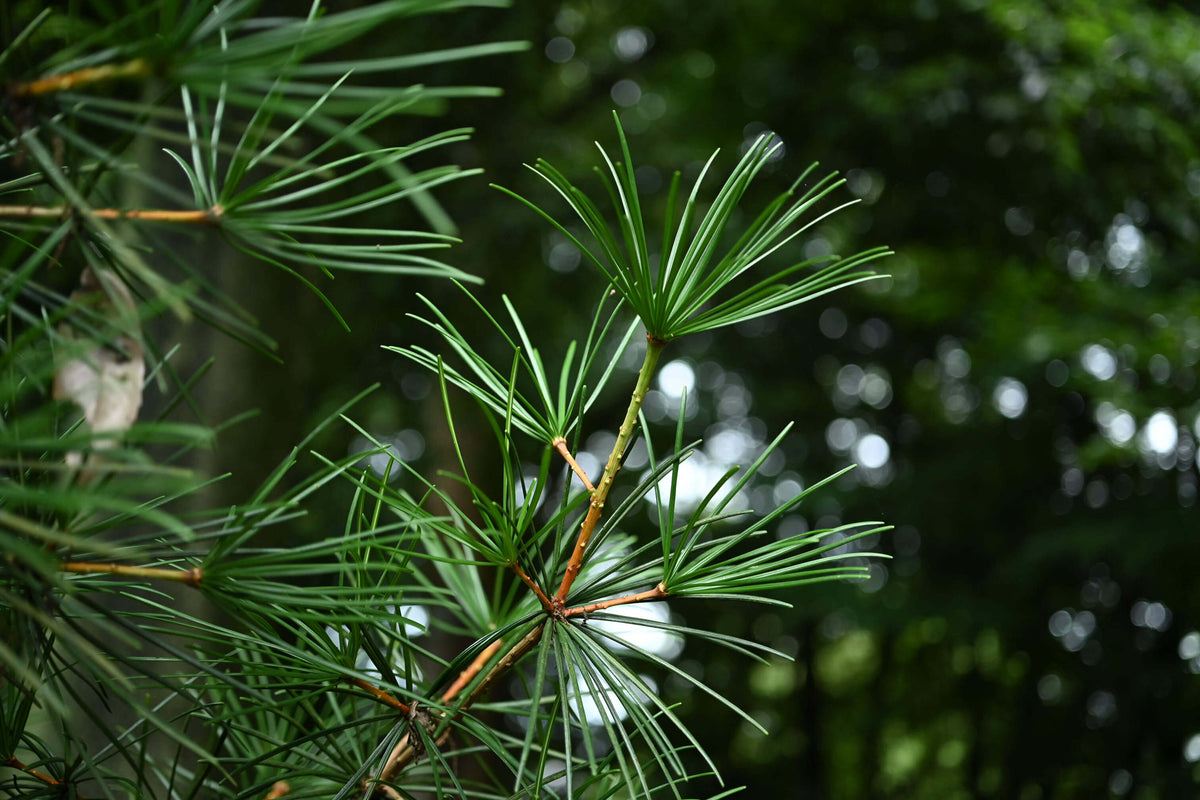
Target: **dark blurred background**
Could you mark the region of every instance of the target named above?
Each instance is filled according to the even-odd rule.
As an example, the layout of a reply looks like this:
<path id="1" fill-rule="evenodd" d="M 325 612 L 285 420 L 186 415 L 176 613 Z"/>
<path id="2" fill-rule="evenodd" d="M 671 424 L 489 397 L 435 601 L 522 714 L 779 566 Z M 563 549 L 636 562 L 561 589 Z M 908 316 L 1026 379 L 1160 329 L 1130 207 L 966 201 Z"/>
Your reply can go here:
<path id="1" fill-rule="evenodd" d="M 595 140 L 615 149 L 614 108 L 625 125 L 648 208 L 660 214 L 672 170 L 690 180 L 715 147 L 720 177 L 759 133 L 781 140 L 784 153 L 753 186 L 747 207 L 754 213 L 815 160 L 847 178 L 841 197 L 862 202 L 818 226 L 793 254 L 847 253 L 886 243 L 898 252 L 881 266 L 893 277 L 831 296 L 758 323 L 678 343 L 648 408 L 667 425 L 681 386 L 699 401 L 687 431 L 710 437 L 696 473 L 745 457 L 794 419 L 786 456 L 749 497 L 761 509 L 853 461 L 860 467 L 786 520 L 782 533 L 877 518 L 897 527 L 874 545 L 895 557 L 872 567 L 870 580 L 785 593 L 792 609 L 672 603 L 678 619 L 770 644 L 796 658 L 760 664 L 689 641 L 679 662 L 746 707 L 772 732 L 766 739 L 702 696 L 681 697 L 682 715 L 723 767 L 726 786 L 748 785 L 746 797 L 845 798 L 1171 798 L 1196 796 L 1200 773 L 1200 528 L 1196 521 L 1200 293 L 1197 246 L 1200 187 L 1200 17 L 1169 3 L 948 0 L 539 2 L 504 10 L 475 10 L 418 21 L 375 43 L 380 53 L 502 39 L 529 40 L 529 52 L 395 76 L 397 83 L 499 84 L 503 97 L 454 102 L 446 118 L 405 120 L 390 132 L 400 144 L 454 124 L 478 130 L 451 158 L 488 174 L 437 191 L 465 241 L 446 260 L 485 279 L 485 302 L 509 294 L 554 361 L 570 338 L 584 333 L 601 286 L 597 276 L 557 234 L 525 208 L 486 185 L 491 180 L 553 205 L 553 198 L 521 164 L 542 156 L 594 191 Z M 420 310 L 414 292 L 467 311 L 449 284 L 341 277 L 327 289 L 354 329 L 340 333 L 315 298 L 292 280 L 258 270 L 237 278 L 265 329 L 281 342 L 282 367 L 229 340 L 212 340 L 219 362 L 207 388 L 214 418 L 257 406 L 265 413 L 224 438 L 211 465 L 255 481 L 322 415 L 372 381 L 384 383 L 355 417 L 424 470 L 446 465 L 439 404 L 428 377 L 379 345 L 435 342 L 404 313 Z M 474 456 L 486 472 L 490 433 L 464 403 L 461 425 L 482 439 Z M 616 426 L 628 391 L 621 387 L 591 419 Z M 425 227 L 413 211 L 390 211 L 383 224 Z M 343 518 L 342 507 L 306 522 L 312 535 Z M 244 483 L 225 484 L 233 502 Z"/>

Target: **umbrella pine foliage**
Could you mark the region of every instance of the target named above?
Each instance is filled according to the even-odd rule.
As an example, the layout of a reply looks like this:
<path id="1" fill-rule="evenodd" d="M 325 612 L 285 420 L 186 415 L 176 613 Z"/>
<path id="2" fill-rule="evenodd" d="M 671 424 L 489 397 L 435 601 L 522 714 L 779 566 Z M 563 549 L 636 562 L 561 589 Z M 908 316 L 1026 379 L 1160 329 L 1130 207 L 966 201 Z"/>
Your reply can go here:
<path id="1" fill-rule="evenodd" d="M 818 482 L 761 515 L 748 512 L 744 498 L 787 431 L 684 504 L 687 459 L 697 450 L 682 428 L 650 426 L 641 408 L 663 353 L 677 339 L 755 319 L 874 277 L 868 266 L 886 250 L 786 263 L 787 244 L 839 205 L 828 200 L 839 182 L 805 175 L 740 230 L 733 230 L 745 191 L 773 154 L 766 139 L 749 148 L 709 198 L 716 153 L 689 189 L 673 182 L 662 239 L 653 238 L 639 202 L 630 147 L 618 121 L 616 154 L 599 149 L 609 210 L 544 161 L 530 167 L 563 201 L 547 210 L 512 193 L 575 243 L 594 267 L 598 304 L 587 336 L 553 362 L 510 300 L 491 310 L 470 295 L 472 277 L 434 256 L 453 242 L 453 224 L 430 190 L 474 172 L 428 162 L 471 133 L 453 128 L 406 143 L 380 140 L 381 123 L 399 115 L 441 113 L 448 98 L 489 95 L 486 87 L 391 86 L 394 71 L 517 51 L 522 43 L 489 42 L 379 58 L 338 59 L 358 41 L 412 16 L 497 4 L 481 0 L 391 0 L 342 11 L 315 3 L 300 17 L 256 16 L 255 2 L 95 4 L 71 15 L 20 3 L 5 11 L 0 267 L 0 406 L 0 790 L 9 796 L 190 798 L 685 797 L 689 777 L 721 772 L 647 674 L 689 684 L 691 700 L 757 726 L 755 719 L 646 641 L 704 639 L 754 659 L 781 655 L 761 645 L 630 608 L 663 608 L 665 601 L 773 602 L 772 590 L 864 576 L 866 553 L 852 545 L 885 529 L 876 522 L 778 537 L 776 524 L 828 481 Z M 423 474 L 374 441 L 383 474 L 363 468 L 363 454 L 329 458 L 311 447 L 324 428 L 341 425 L 372 439 L 352 418 L 357 396 L 335 411 L 237 506 L 205 509 L 207 479 L 188 468 L 190 452 L 225 433 L 175 419 L 208 366 L 184 375 L 148 330 L 157 317 L 202 321 L 269 353 L 272 339 L 177 243 L 180 234 L 211 238 L 249 262 L 286 271 L 321 297 L 321 284 L 340 271 L 456 279 L 467 301 L 453 312 L 430 301 L 413 318 L 436 334 L 440 347 L 390 346 L 435 378 L 455 452 L 453 473 Z M 451 392 L 470 396 L 497 437 L 485 469 L 456 439 Z M 349 497 L 339 529 L 310 542 L 289 533 L 299 516 L 330 485 Z M 429 231 L 362 225 L 367 213 L 400 202 L 416 209 Z M 600 472 L 589 475 L 576 458 L 582 437 L 608 428 L 613 444 Z M 623 419 L 598 418 L 598 397 L 629 395 Z M 485 336 L 508 349 L 498 362 L 477 345 L 480 318 Z M 644 467 L 621 469 L 635 447 L 645 449 Z"/>

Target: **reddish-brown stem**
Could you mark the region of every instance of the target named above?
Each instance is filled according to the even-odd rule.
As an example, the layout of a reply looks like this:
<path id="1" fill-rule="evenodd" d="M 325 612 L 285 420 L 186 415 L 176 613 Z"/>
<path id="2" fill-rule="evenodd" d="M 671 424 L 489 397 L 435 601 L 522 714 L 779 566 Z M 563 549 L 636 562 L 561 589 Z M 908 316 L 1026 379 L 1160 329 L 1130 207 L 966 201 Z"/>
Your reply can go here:
<path id="1" fill-rule="evenodd" d="M 284 781 L 278 781 L 272 785 L 270 790 L 264 798 L 264 800 L 278 800 L 290 793 L 291 789 L 290 785 Z"/>
<path id="2" fill-rule="evenodd" d="M 590 492 L 595 492 L 595 487 L 591 482 L 587 474 L 577 462 L 568 449 L 566 441 L 563 437 L 558 437 L 553 440 L 552 445 L 557 452 L 561 455 L 588 490 Z"/>
<path id="3" fill-rule="evenodd" d="M 633 603 L 654 601 L 664 599 L 670 595 L 660 583 L 653 589 L 638 593 L 615 598 L 565 610 L 562 615 L 567 617 L 587 615 L 594 612 L 621 605 Z"/>
<path id="4" fill-rule="evenodd" d="M 126 62 L 86 68 L 15 85 L 11 90 L 12 94 L 19 97 L 28 97 L 44 95 L 68 90 L 77 86 L 122 77 L 142 76 L 151 74 L 151 64 L 144 59 L 138 58 Z"/>
<path id="5" fill-rule="evenodd" d="M 440 747 L 449 739 L 451 732 L 448 722 L 452 717 L 464 712 L 488 692 L 497 679 L 505 673 L 540 641 L 544 626 L 539 624 L 525 636 L 496 663 L 463 701 L 460 705 L 447 714 L 442 714 L 438 723 L 442 730 L 436 735 L 435 744 Z M 389 782 L 407 765 L 417 758 L 420 751 L 412 746 L 410 736 L 406 733 L 393 751 L 379 777 L 379 781 L 384 783 Z M 477 657 L 475 661 L 479 663 L 481 669 L 484 662 Z"/>
<path id="6" fill-rule="evenodd" d="M 411 713 L 411 707 L 384 691 L 359 678 L 345 677 L 342 679 L 352 685 L 365 691 L 376 700 L 388 706 L 405 714 Z"/>
<path id="7" fill-rule="evenodd" d="M 478 654 L 468 667 L 462 671 L 456 679 L 441 696 L 442 702 L 449 702 L 473 680 L 483 667 L 503 645 L 503 641 L 498 639 L 492 643 Z"/>
<path id="8" fill-rule="evenodd" d="M 59 785 L 60 781 L 46 774 L 30 768 L 14 756 L 9 756 L 5 761 L 3 766 L 19 770 L 50 785 Z"/>
<path id="9" fill-rule="evenodd" d="M 131 577 L 180 582 L 197 588 L 203 580 L 203 571 L 199 568 L 184 570 L 141 567 L 109 563 L 63 562 L 60 567 L 62 571 L 80 574 L 110 574 Z"/>
<path id="10" fill-rule="evenodd" d="M 510 562 L 510 568 L 535 595 L 546 610 L 551 610 L 553 606 L 552 602 L 546 594 L 520 566 L 516 561 Z"/>
<path id="11" fill-rule="evenodd" d="M 193 210 L 137 209 L 119 209 L 105 208 L 87 210 L 87 214 L 97 219 L 119 220 L 123 219 L 156 222 L 170 222 L 200 224 L 217 224 L 225 211 L 218 205 L 210 209 Z M 16 218 L 61 218 L 69 214 L 72 209 L 66 206 L 42 207 L 43 206 L 0 205 L 0 217 Z"/>
<path id="12" fill-rule="evenodd" d="M 496 640 L 478 654 L 441 696 L 442 702 L 450 702 L 476 677 L 485 665 L 503 645 L 503 640 Z M 393 749 L 383 771 L 383 780 L 390 780 L 402 765 L 412 760 L 415 756 L 408 734 L 405 734 Z M 448 736 L 448 732 L 438 740 L 439 746 Z"/>
<path id="13" fill-rule="evenodd" d="M 596 526 L 603 512 L 603 507 L 620 467 L 625 449 L 632 438 L 639 411 L 649 387 L 650 377 L 667 342 L 648 335 L 646 353 L 627 411 L 603 474 L 592 496 L 590 506 L 579 533 L 559 589 L 552 601 L 556 612 L 562 610 L 570 590 L 582 566 L 586 550 Z"/>

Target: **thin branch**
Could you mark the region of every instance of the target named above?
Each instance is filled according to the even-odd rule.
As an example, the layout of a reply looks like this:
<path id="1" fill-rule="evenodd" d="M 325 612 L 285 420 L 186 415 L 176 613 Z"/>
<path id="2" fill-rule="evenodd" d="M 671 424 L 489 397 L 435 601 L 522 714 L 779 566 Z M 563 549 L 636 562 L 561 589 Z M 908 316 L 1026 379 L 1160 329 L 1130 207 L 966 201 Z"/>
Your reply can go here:
<path id="1" fill-rule="evenodd" d="M 264 798 L 264 800 L 278 800 L 291 792 L 291 786 L 286 781 L 278 781 L 272 785 L 270 790 Z"/>
<path id="2" fill-rule="evenodd" d="M 661 582 L 653 589 L 638 593 L 615 598 L 569 609 L 563 612 L 563 617 L 584 616 L 594 612 L 621 605 L 633 603 L 655 601 L 665 599 L 669 594 Z"/>
<path id="3" fill-rule="evenodd" d="M 554 605 L 543 589 L 524 571 L 516 561 L 511 561 L 509 565 L 512 570 L 530 589 L 536 596 L 546 611 L 553 611 Z"/>
<path id="4" fill-rule="evenodd" d="M 562 609 L 569 592 L 582 566 L 585 552 L 597 524 L 603 512 L 604 503 L 612 487 L 615 476 L 619 470 L 624 452 L 632 436 L 639 412 L 649 386 L 650 377 L 666 343 L 647 335 L 648 345 L 642 366 L 622 425 L 602 477 L 593 494 L 588 513 L 583 522 L 572 554 L 559 589 L 553 600 L 556 609 Z"/>
<path id="5" fill-rule="evenodd" d="M 59 566 L 62 571 L 79 574 L 111 574 L 126 577 L 144 578 L 179 582 L 198 588 L 203 578 L 203 572 L 199 567 L 185 570 L 141 567 L 110 563 L 64 562 Z"/>
<path id="6" fill-rule="evenodd" d="M 557 437 L 552 441 L 552 446 L 564 459 L 590 492 L 595 492 L 595 487 L 591 482 L 587 474 L 577 462 L 568 449 L 566 441 L 563 437 Z"/>
<path id="7" fill-rule="evenodd" d="M 16 97 L 34 97 L 68 90 L 79 86 L 117 78 L 151 75 L 152 71 L 151 63 L 141 57 L 122 63 L 105 65 L 81 69 L 28 82 L 16 84 L 10 91 Z"/>
<path id="8" fill-rule="evenodd" d="M 61 785 L 60 781 L 46 774 L 30 768 L 14 756 L 9 756 L 5 761 L 2 766 L 18 770 L 23 772 L 50 785 Z"/>
<path id="9" fill-rule="evenodd" d="M 169 222 L 199 224 L 218 224 L 224 213 L 224 209 L 218 204 L 209 209 L 194 210 L 130 209 L 125 210 L 112 208 L 90 209 L 85 212 L 93 218 L 115 220 L 135 220 L 155 222 Z M 0 217 L 13 218 L 49 218 L 60 219 L 69 215 L 74 209 L 69 206 L 56 206 L 0 205 Z"/>
<path id="10" fill-rule="evenodd" d="M 374 699 L 386 705 L 407 715 L 411 712 L 411 707 L 384 691 L 359 678 L 347 677 L 342 677 L 346 682 L 359 688 L 365 691 Z"/>
<path id="11" fill-rule="evenodd" d="M 544 629 L 544 623 L 534 628 L 498 661 L 475 687 L 459 706 L 449 713 L 440 715 L 438 722 L 438 732 L 434 738 L 435 745 L 440 747 L 449 739 L 451 732 L 450 721 L 463 713 L 488 692 L 497 679 L 507 672 L 517 661 L 533 649 L 540 640 Z M 402 769 L 417 758 L 420 751 L 412 745 L 409 735 L 407 733 L 395 747 L 377 781 L 384 783 L 391 782 Z"/>
<path id="12" fill-rule="evenodd" d="M 503 645 L 503 640 L 498 639 L 482 650 L 443 693 L 440 698 L 444 702 L 450 702 L 476 677 L 485 665 Z M 408 763 L 416 757 L 415 749 L 411 747 L 409 735 L 406 733 L 397 743 L 389 756 L 381 773 L 380 780 L 388 780 L 396 774 L 402 765 Z M 438 742 L 439 747 L 444 738 Z"/>
<path id="13" fill-rule="evenodd" d="M 441 696 L 442 702 L 450 702 L 464 688 L 470 683 L 481 670 L 484 665 L 498 652 L 503 645 L 503 641 L 498 639 L 479 653 L 467 668 L 461 671 L 459 675 Z"/>

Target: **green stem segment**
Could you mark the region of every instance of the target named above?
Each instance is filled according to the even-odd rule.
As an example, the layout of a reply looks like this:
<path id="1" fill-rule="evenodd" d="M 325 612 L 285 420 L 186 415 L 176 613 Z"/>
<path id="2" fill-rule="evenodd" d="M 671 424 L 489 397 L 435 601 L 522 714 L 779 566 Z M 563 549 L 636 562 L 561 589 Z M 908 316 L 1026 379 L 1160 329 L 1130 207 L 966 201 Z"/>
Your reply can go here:
<path id="1" fill-rule="evenodd" d="M 585 552 L 597 524 L 603 512 L 603 507 L 621 465 L 622 457 L 635 429 L 639 412 L 645 397 L 652 375 L 666 342 L 647 335 L 648 345 L 644 360 L 624 420 L 602 476 L 592 496 L 589 509 L 583 523 L 572 554 L 565 571 L 562 583 L 553 601 L 557 608 L 563 607 L 570 590 L 582 566 Z"/>

